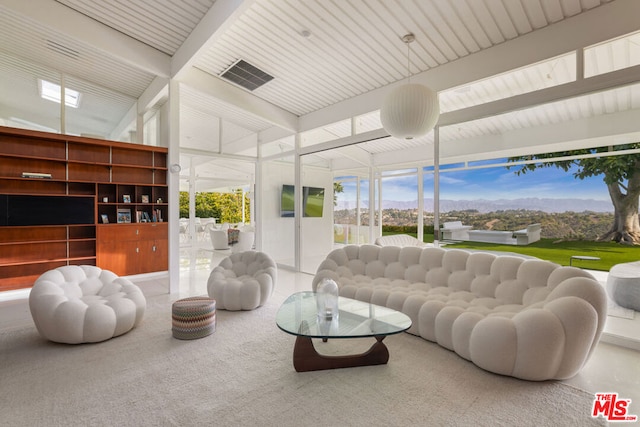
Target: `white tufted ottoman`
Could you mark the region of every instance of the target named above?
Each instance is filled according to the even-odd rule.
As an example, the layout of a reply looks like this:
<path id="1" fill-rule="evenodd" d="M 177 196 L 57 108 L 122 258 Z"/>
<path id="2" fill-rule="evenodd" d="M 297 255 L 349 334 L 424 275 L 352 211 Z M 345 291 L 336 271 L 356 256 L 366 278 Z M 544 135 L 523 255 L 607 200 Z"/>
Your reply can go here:
<path id="1" fill-rule="evenodd" d="M 273 292 L 277 273 L 277 268 L 275 263 L 266 253 L 254 251 L 248 251 L 230 255 L 222 260 L 212 271 L 207 283 L 208 295 L 215 299 L 217 308 L 230 311 L 245 310 L 252 310 L 264 304 Z"/>
<path id="2" fill-rule="evenodd" d="M 128 332 L 142 320 L 146 306 L 146 300 L 140 289 L 128 280 L 117 276 L 112 272 L 93 266 L 63 266 L 44 273 L 35 282 L 29 297 L 29 306 L 33 320 L 40 335 L 49 340 L 56 342 L 72 344 L 103 341 Z"/>

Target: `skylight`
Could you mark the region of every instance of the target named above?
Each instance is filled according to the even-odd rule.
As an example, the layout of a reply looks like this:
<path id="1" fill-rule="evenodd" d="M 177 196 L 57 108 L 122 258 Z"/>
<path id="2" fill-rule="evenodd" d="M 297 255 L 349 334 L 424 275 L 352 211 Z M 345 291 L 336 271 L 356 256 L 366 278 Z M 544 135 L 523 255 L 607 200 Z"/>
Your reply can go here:
<path id="1" fill-rule="evenodd" d="M 58 103 L 61 103 L 61 86 L 57 84 L 45 80 L 39 79 L 40 96 L 44 99 Z M 65 105 L 74 108 L 78 108 L 81 96 L 80 92 L 65 87 Z"/>

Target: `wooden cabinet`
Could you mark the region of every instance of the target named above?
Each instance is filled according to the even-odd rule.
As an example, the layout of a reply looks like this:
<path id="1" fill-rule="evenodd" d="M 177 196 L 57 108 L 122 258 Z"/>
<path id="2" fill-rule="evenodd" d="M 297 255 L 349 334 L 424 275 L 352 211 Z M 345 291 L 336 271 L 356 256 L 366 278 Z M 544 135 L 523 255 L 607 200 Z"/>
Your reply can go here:
<path id="1" fill-rule="evenodd" d="M 168 266 L 168 229 L 166 219 L 168 214 L 167 149 L 87 138 L 0 127 L 0 291 L 30 287 L 38 276 L 48 270 L 62 265 L 79 264 L 97 265 L 123 275 L 166 270 Z"/>
<path id="2" fill-rule="evenodd" d="M 98 234 L 98 256 L 97 261 L 99 266 L 120 275 L 129 275 L 168 270 L 168 223 L 152 223 L 150 224 L 123 224 L 115 225 L 109 224 L 97 226 Z"/>

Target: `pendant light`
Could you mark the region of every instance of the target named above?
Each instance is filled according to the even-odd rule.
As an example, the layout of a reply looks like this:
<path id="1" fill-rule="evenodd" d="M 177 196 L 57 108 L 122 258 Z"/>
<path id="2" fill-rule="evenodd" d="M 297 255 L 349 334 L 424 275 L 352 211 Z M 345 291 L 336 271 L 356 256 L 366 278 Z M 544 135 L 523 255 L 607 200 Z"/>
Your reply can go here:
<path id="1" fill-rule="evenodd" d="M 407 83 L 393 90 L 385 99 L 380 110 L 380 116 L 383 127 L 391 136 L 406 139 L 411 139 L 423 136 L 433 129 L 437 122 L 440 114 L 438 98 L 438 94 L 426 86 L 410 82 L 410 45 L 415 39 L 414 34 L 410 33 L 402 37 L 402 41 L 406 44 L 408 49 L 407 58 L 407 70 L 408 74 Z"/>

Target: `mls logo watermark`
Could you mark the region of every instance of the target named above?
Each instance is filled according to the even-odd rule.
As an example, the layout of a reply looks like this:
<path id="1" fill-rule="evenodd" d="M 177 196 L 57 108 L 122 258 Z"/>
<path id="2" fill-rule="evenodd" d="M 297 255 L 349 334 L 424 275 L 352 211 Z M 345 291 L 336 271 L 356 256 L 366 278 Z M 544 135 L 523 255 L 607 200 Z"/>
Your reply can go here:
<path id="1" fill-rule="evenodd" d="M 628 413 L 631 402 L 631 399 L 622 399 L 618 398 L 618 393 L 596 393 L 593 405 L 591 417 L 595 418 L 601 416 L 612 422 L 634 422 L 638 419 L 637 415 L 632 415 Z"/>

